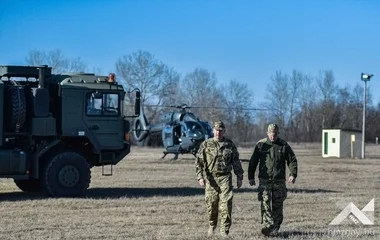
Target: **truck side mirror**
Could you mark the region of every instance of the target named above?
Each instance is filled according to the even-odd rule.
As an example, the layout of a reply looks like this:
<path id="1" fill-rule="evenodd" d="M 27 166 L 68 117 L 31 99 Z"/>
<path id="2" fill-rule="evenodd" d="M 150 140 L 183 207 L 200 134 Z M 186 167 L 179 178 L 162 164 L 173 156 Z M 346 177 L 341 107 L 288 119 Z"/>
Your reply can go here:
<path id="1" fill-rule="evenodd" d="M 136 91 L 136 95 L 135 106 L 135 115 L 138 115 L 139 117 L 140 113 L 140 103 L 141 99 L 140 101 L 141 96 L 140 91 Z"/>

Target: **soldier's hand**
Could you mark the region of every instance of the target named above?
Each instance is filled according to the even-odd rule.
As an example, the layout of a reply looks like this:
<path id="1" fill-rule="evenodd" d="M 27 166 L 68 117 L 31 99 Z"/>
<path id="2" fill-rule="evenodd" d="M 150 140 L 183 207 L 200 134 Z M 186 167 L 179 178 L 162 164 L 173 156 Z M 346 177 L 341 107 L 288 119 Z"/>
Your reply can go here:
<path id="1" fill-rule="evenodd" d="M 237 188 L 240 188 L 242 185 L 242 180 L 238 179 L 237 180 Z"/>
<path id="2" fill-rule="evenodd" d="M 198 180 L 199 184 L 201 187 L 205 187 L 205 180 L 202 178 Z"/>
<path id="3" fill-rule="evenodd" d="M 255 182 L 255 181 L 256 180 L 253 179 L 249 180 L 250 187 L 251 186 L 256 185 Z"/>
<path id="4" fill-rule="evenodd" d="M 294 184 L 296 179 L 295 178 L 294 176 L 290 176 L 288 182 Z"/>

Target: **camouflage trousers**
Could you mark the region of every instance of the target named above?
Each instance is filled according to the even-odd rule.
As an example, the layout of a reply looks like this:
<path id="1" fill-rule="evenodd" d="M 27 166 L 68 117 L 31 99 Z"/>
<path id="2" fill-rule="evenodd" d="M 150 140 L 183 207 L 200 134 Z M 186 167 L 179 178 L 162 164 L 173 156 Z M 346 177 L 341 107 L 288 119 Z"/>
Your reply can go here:
<path id="1" fill-rule="evenodd" d="M 232 206 L 233 196 L 232 173 L 226 175 L 220 176 L 207 176 L 207 181 L 205 189 L 205 200 L 207 205 L 207 209 L 209 225 L 214 228 L 217 226 L 219 209 L 220 209 L 220 231 L 223 232 L 223 231 L 228 233 L 231 225 L 231 220 Z"/>
<path id="2" fill-rule="evenodd" d="M 262 219 L 261 223 L 266 227 L 275 227 L 279 228 L 283 221 L 283 203 L 287 197 L 287 190 L 285 180 L 275 181 L 271 181 L 260 179 L 258 190 L 258 199 L 261 203 L 261 215 Z"/>

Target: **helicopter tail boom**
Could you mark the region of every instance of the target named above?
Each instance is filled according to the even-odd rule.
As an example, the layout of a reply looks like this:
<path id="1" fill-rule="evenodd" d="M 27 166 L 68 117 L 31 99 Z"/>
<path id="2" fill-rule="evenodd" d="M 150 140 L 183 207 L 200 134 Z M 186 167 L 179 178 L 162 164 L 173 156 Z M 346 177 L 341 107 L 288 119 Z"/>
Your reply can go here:
<path id="1" fill-rule="evenodd" d="M 149 130 L 149 132 L 153 133 L 157 132 L 161 132 L 163 130 L 164 126 L 164 124 L 153 124 L 155 125 L 150 125 Z"/>

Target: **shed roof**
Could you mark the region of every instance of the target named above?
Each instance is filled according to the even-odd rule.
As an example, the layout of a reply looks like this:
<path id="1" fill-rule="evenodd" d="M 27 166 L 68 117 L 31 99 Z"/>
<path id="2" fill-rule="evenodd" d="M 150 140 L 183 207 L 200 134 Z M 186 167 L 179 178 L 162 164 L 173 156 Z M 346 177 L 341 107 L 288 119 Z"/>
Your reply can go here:
<path id="1" fill-rule="evenodd" d="M 362 133 L 362 131 L 357 129 L 340 128 L 339 128 L 323 128 L 323 130 L 338 130 L 346 132 L 351 132 Z"/>

